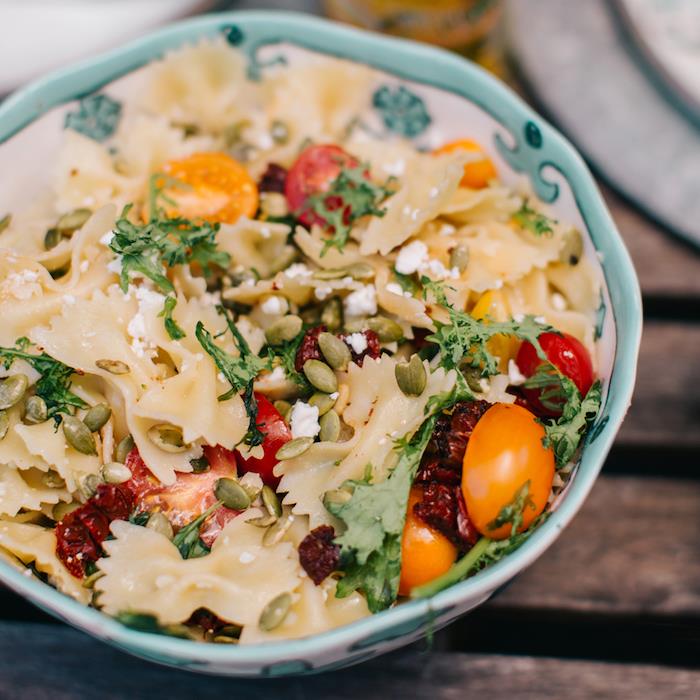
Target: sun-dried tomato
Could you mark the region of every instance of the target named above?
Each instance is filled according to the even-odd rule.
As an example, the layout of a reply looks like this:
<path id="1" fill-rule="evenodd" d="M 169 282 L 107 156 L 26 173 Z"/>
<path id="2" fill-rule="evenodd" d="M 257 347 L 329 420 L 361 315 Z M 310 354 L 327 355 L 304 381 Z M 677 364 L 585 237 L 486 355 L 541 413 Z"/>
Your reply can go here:
<path id="1" fill-rule="evenodd" d="M 314 583 L 318 585 L 329 575 L 337 569 L 339 563 L 340 547 L 333 542 L 335 535 L 333 527 L 326 525 L 322 525 L 310 531 L 301 542 L 298 547 L 300 564 Z"/>
<path id="2" fill-rule="evenodd" d="M 347 343 L 351 352 L 352 361 L 361 367 L 366 356 L 376 360 L 380 355 L 381 351 L 381 347 L 378 335 L 375 331 L 368 329 L 360 332 L 364 335 L 366 342 L 366 348 L 358 354 L 348 342 L 349 334 L 340 334 L 339 337 Z"/>
<path id="3" fill-rule="evenodd" d="M 414 512 L 422 520 L 442 533 L 456 545 L 462 549 L 467 549 L 477 541 L 478 533 L 469 519 L 460 486 L 449 486 L 435 482 L 431 482 L 422 490 L 422 500 L 414 505 Z"/>
<path id="4" fill-rule="evenodd" d="M 308 329 L 305 334 L 300 345 L 295 358 L 295 368 L 297 372 L 301 372 L 306 361 L 311 359 L 322 360 L 322 354 L 319 347 L 318 338 L 321 333 L 326 331 L 326 325 L 320 325 L 315 327 Z"/>
<path id="5" fill-rule="evenodd" d="M 85 567 L 88 563 L 97 561 L 102 555 L 101 544 L 109 534 L 109 525 L 112 520 L 127 518 L 133 508 L 134 497 L 131 491 L 126 485 L 114 484 L 100 484 L 94 496 L 81 506 L 68 514 L 56 526 L 56 554 L 73 576 L 81 579 L 84 575 Z"/>
<path id="6" fill-rule="evenodd" d="M 274 163 L 269 163 L 258 184 L 258 188 L 260 192 L 272 192 L 284 194 L 285 186 L 287 175 L 287 170 L 281 165 Z"/>

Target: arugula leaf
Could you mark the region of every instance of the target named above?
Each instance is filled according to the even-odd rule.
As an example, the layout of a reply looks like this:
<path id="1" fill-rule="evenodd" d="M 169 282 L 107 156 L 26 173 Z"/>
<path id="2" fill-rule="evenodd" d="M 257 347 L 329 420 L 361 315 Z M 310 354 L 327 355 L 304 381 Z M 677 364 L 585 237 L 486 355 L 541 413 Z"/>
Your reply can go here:
<path id="1" fill-rule="evenodd" d="M 165 299 L 163 310 L 159 313 L 159 317 L 164 317 L 164 324 L 166 331 L 171 339 L 176 340 L 183 339 L 186 335 L 184 331 L 173 318 L 172 314 L 177 303 L 177 298 L 169 294 Z"/>
<path id="2" fill-rule="evenodd" d="M 210 515 L 224 503 L 221 501 L 217 501 L 200 515 L 189 523 L 181 528 L 175 535 L 172 541 L 180 553 L 183 559 L 196 558 L 204 556 L 211 551 L 200 538 L 200 530 L 201 526 Z"/>
<path id="3" fill-rule="evenodd" d="M 502 507 L 498 514 L 491 522 L 487 524 L 487 530 L 494 531 L 507 524 L 511 524 L 511 536 L 515 535 L 523 523 L 523 515 L 525 508 L 537 509 L 530 493 L 530 487 L 531 483 L 529 478 L 516 492 L 511 502 Z"/>
<path id="4" fill-rule="evenodd" d="M 303 340 L 306 331 L 302 329 L 293 340 L 274 345 L 268 345 L 268 350 L 271 360 L 276 357 L 279 358 L 287 376 L 299 386 L 303 393 L 307 393 L 311 390 L 311 386 L 304 374 L 296 371 L 295 363 L 298 350 Z"/>
<path id="5" fill-rule="evenodd" d="M 553 225 L 557 223 L 556 221 L 530 207 L 526 198 L 520 208 L 512 217 L 516 224 L 522 228 L 538 236 L 547 234 L 552 235 L 554 231 Z"/>
<path id="6" fill-rule="evenodd" d="M 393 276 L 404 292 L 408 292 L 414 296 L 420 290 L 420 286 L 414 278 L 414 276 L 400 273 L 394 269 L 392 271 Z"/>
<path id="7" fill-rule="evenodd" d="M 243 442 L 252 447 L 262 444 L 265 438 L 265 434 L 261 431 L 257 422 L 258 410 L 257 400 L 254 393 L 254 381 L 252 378 L 246 386 L 242 399 L 249 419 L 249 424 L 247 433 L 243 438 Z"/>
<path id="8" fill-rule="evenodd" d="M 24 337 L 17 339 L 14 348 L 0 347 L 0 358 L 4 367 L 8 370 L 15 359 L 22 359 L 29 363 L 41 376 L 35 386 L 35 393 L 45 401 L 48 409 L 48 417 L 52 417 L 60 423 L 59 413 L 73 415 L 77 408 L 83 409 L 88 408 L 87 404 L 70 390 L 72 374 L 81 374 L 81 372 L 62 363 L 44 352 L 33 354 L 26 351 L 33 345 L 28 338 Z"/>
<path id="9" fill-rule="evenodd" d="M 370 472 L 361 480 L 349 480 L 342 487 L 352 489 L 352 496 L 344 503 L 326 502 L 326 508 L 346 524 L 346 531 L 334 541 L 341 546 L 341 567 L 345 574 L 338 582 L 336 596 L 342 598 L 357 590 L 361 590 L 367 598 L 369 609 L 375 613 L 390 606 L 396 600 L 401 567 L 401 542 L 410 488 L 441 411 L 463 398 L 459 392 L 453 391 L 441 396 L 441 400 L 434 402 L 431 407 L 433 411 L 410 439 L 406 436 L 395 443 L 399 453 L 398 462 L 385 481 L 370 484 Z"/>
<path id="10" fill-rule="evenodd" d="M 332 233 L 331 237 L 325 241 L 321 257 L 333 246 L 342 252 L 348 240 L 353 223 L 365 215 L 384 216 L 386 209 L 380 209 L 379 205 L 391 192 L 387 187 L 377 185 L 367 178 L 368 165 L 364 163 L 353 167 L 344 167 L 330 185 L 328 190 L 311 195 L 305 202 L 304 208 L 308 207 L 326 222 L 327 227 Z"/>

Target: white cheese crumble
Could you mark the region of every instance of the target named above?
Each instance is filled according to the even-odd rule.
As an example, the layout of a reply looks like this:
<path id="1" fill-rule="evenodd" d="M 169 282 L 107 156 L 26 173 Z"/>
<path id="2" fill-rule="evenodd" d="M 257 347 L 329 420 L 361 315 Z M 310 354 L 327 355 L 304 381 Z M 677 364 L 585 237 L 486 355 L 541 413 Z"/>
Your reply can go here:
<path id="1" fill-rule="evenodd" d="M 408 291 L 404 291 L 400 284 L 394 282 L 390 282 L 386 284 L 385 288 L 387 292 L 400 296 L 403 296 L 407 298 L 411 298 L 414 296 Z"/>
<path id="2" fill-rule="evenodd" d="M 284 368 L 280 366 L 276 366 L 266 377 L 269 381 L 283 381 L 286 377 L 286 373 Z"/>
<path id="3" fill-rule="evenodd" d="M 260 307 L 263 313 L 271 315 L 280 315 L 285 314 L 288 309 L 288 304 L 286 299 L 279 296 L 273 295 L 264 300 L 260 305 Z"/>
<path id="4" fill-rule="evenodd" d="M 366 350 L 368 346 L 368 342 L 364 333 L 356 332 L 351 334 L 345 338 L 346 343 L 351 347 L 356 354 L 360 354 Z"/>
<path id="5" fill-rule="evenodd" d="M 151 340 L 147 338 L 146 315 L 150 315 L 154 312 L 159 313 L 163 305 L 165 297 L 159 293 L 141 286 L 134 288 L 130 288 L 138 300 L 139 308 L 137 312 L 130 320 L 127 327 L 127 332 L 132 338 L 131 348 L 138 357 L 153 357 L 157 349 L 155 344 Z"/>
<path id="6" fill-rule="evenodd" d="M 105 247 L 109 247 L 110 244 L 115 235 L 115 233 L 112 229 L 103 235 L 99 240 L 99 243 L 105 246 Z"/>
<path id="7" fill-rule="evenodd" d="M 256 559 L 255 555 L 247 551 L 242 551 L 239 557 L 239 562 L 243 564 L 247 564 L 252 562 Z"/>
<path id="8" fill-rule="evenodd" d="M 121 256 L 117 256 L 106 265 L 107 269 L 115 274 L 120 275 L 122 270 L 122 261 Z"/>
<path id="9" fill-rule="evenodd" d="M 312 406 L 302 401 L 297 401 L 293 407 L 290 416 L 290 425 L 293 438 L 304 437 L 314 437 L 320 432 L 319 415 L 319 410 L 317 406 Z"/>
<path id="10" fill-rule="evenodd" d="M 74 305 L 76 302 L 76 297 L 70 294 L 66 294 L 62 296 L 62 300 L 64 304 L 69 305 Z"/>
<path id="11" fill-rule="evenodd" d="M 318 300 L 322 301 L 326 299 L 332 292 L 332 287 L 328 285 L 322 285 L 315 288 L 315 296 Z"/>
<path id="12" fill-rule="evenodd" d="M 395 268 L 397 272 L 408 275 L 413 274 L 418 271 L 423 264 L 428 261 L 428 250 L 426 245 L 422 241 L 416 240 L 400 249 L 395 264 Z"/>
<path id="13" fill-rule="evenodd" d="M 89 268 L 89 261 L 87 260 L 82 260 L 79 266 L 79 270 L 82 274 L 83 273 L 87 272 Z"/>
<path id="14" fill-rule="evenodd" d="M 41 287 L 38 283 L 38 273 L 31 270 L 23 270 L 20 272 L 13 272 L 8 275 L 2 285 L 3 289 L 19 300 L 26 300 L 32 297 L 41 295 Z"/>
<path id="15" fill-rule="evenodd" d="M 311 276 L 312 272 L 304 263 L 294 263 L 287 268 L 284 272 L 285 276 L 292 278 L 307 277 Z"/>
<path id="16" fill-rule="evenodd" d="M 567 303 L 565 297 L 559 293 L 555 292 L 551 296 L 551 303 L 553 308 L 558 311 L 564 311 L 567 307 Z"/>
<path id="17" fill-rule="evenodd" d="M 517 364 L 513 359 L 509 359 L 508 366 L 508 372 L 509 384 L 515 386 L 521 385 L 525 382 L 527 378 L 522 374 Z"/>
<path id="18" fill-rule="evenodd" d="M 373 284 L 367 284 L 354 291 L 345 298 L 344 303 L 345 313 L 349 316 L 358 316 L 373 315 L 377 313 L 376 289 Z"/>

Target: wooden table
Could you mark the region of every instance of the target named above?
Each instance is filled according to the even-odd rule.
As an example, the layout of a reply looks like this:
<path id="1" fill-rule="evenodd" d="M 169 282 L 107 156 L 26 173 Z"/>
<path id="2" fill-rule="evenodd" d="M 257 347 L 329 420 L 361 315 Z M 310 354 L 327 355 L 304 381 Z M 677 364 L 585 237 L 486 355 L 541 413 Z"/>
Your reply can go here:
<path id="1" fill-rule="evenodd" d="M 346 698 L 365 697 L 538 699 L 543 698 L 700 698 L 700 309 L 700 255 L 671 238 L 608 190 L 604 194 L 634 259 L 642 285 L 646 319 L 636 394 L 629 415 L 602 473 L 581 512 L 550 550 L 497 597 L 437 635 L 430 649 L 425 643 L 349 670 L 310 678 L 274 681 L 238 681 L 208 678 L 161 668 L 126 656 L 54 621 L 6 590 L 0 593 L 0 698 L 155 698 L 223 697 L 237 692 L 248 698 Z"/>

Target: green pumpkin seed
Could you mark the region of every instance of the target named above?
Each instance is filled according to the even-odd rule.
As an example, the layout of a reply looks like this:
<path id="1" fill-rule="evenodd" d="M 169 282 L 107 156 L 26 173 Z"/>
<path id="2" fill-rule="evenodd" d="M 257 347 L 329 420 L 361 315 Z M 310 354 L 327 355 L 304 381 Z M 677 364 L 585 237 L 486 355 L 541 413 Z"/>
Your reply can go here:
<path id="1" fill-rule="evenodd" d="M 84 500 L 86 501 L 95 495 L 98 487 L 102 482 L 101 478 L 97 475 L 93 474 L 89 474 L 82 478 L 79 484 L 79 488 L 78 489 Z"/>
<path id="2" fill-rule="evenodd" d="M 352 493 L 345 489 L 334 489 L 325 492 L 323 498 L 324 507 L 328 508 L 328 505 L 341 505 L 347 503 L 352 497 Z"/>
<path id="3" fill-rule="evenodd" d="M 9 228 L 12 222 L 12 215 L 9 213 L 0 218 L 0 233 L 2 233 Z"/>
<path id="4" fill-rule="evenodd" d="M 233 510 L 241 511 L 247 509 L 250 505 L 250 497 L 244 488 L 235 480 L 231 478 L 221 478 L 217 480 L 214 492 L 217 499 L 223 502 L 224 506 Z"/>
<path id="5" fill-rule="evenodd" d="M 319 411 L 319 416 L 322 416 L 332 409 L 337 400 L 337 396 L 332 399 L 332 395 L 320 392 L 317 392 L 312 395 L 308 401 L 309 405 L 316 406 Z"/>
<path id="6" fill-rule="evenodd" d="M 289 139 L 289 130 L 287 124 L 280 120 L 274 120 L 270 126 L 270 135 L 275 143 L 278 144 L 283 145 L 287 143 Z"/>
<path id="7" fill-rule="evenodd" d="M 352 359 L 352 356 L 349 348 L 345 342 L 331 333 L 323 332 L 318 336 L 319 347 L 327 363 L 334 369 L 342 371 L 346 370 L 348 365 Z M 304 368 L 305 374 L 307 362 L 316 362 L 326 368 L 325 370 L 312 370 L 315 372 L 323 371 L 330 380 L 330 376 L 327 371 L 330 368 L 317 360 L 306 362 Z M 310 376 L 308 380 L 318 388 L 331 394 L 335 389 L 326 390 L 314 383 Z M 331 370 L 331 372 L 337 389 L 337 381 Z"/>
<path id="8" fill-rule="evenodd" d="M 84 208 L 80 208 L 65 214 L 60 217 L 56 225 L 56 229 L 61 233 L 65 235 L 70 234 L 79 229 L 85 224 L 92 215 L 92 210 Z"/>
<path id="9" fill-rule="evenodd" d="M 147 433 L 150 440 L 158 447 L 162 450 L 169 453 L 180 453 L 187 450 L 187 446 L 184 442 L 182 431 L 179 427 L 168 424 L 160 424 L 151 427 Z"/>
<path id="10" fill-rule="evenodd" d="M 576 228 L 571 228 L 566 233 L 564 237 L 564 243 L 559 254 L 559 261 L 572 266 L 576 266 L 583 255 L 583 240 L 580 232 Z"/>
<path id="11" fill-rule="evenodd" d="M 69 445 L 82 454 L 93 455 L 97 454 L 95 439 L 92 433 L 85 423 L 74 416 L 64 416 L 62 422 L 62 427 L 64 435 Z"/>
<path id="12" fill-rule="evenodd" d="M 288 415 L 292 408 L 292 404 L 284 400 L 277 400 L 272 404 L 275 408 L 286 421 L 287 419 Z"/>
<path id="13" fill-rule="evenodd" d="M 51 250 L 57 246 L 63 239 L 63 236 L 59 230 L 55 228 L 51 228 L 46 231 L 43 242 L 45 250 Z"/>
<path id="14" fill-rule="evenodd" d="M 100 359 L 95 362 L 97 367 L 115 375 L 120 375 L 127 374 L 131 371 L 129 365 L 121 361 L 108 359 Z"/>
<path id="15" fill-rule="evenodd" d="M 25 405 L 25 410 L 24 421 L 30 424 L 39 424 L 45 422 L 48 418 L 48 410 L 46 402 L 39 396 L 34 395 L 28 398 Z"/>
<path id="16" fill-rule="evenodd" d="M 239 640 L 233 637 L 226 635 L 218 634 L 212 637 L 212 642 L 219 644 L 232 644 L 234 645 L 239 644 Z"/>
<path id="17" fill-rule="evenodd" d="M 375 274 L 374 268 L 369 264 L 362 262 L 357 262 L 350 265 L 346 268 L 347 274 L 355 280 L 360 281 L 368 280 L 374 278 Z"/>
<path id="18" fill-rule="evenodd" d="M 8 409 L 20 402 L 26 392 L 29 385 L 29 381 L 26 375 L 22 374 L 15 374 L 0 381 L 0 410 Z"/>
<path id="19" fill-rule="evenodd" d="M 410 396 L 418 396 L 422 394 L 425 389 L 427 382 L 427 375 L 423 363 L 418 355 L 414 354 L 408 363 L 400 363 L 395 366 L 395 375 L 398 386 L 405 395 Z"/>
<path id="20" fill-rule="evenodd" d="M 279 448 L 275 456 L 278 461 L 281 461 L 296 458 L 308 450 L 314 442 L 313 437 L 298 437 L 287 442 Z"/>
<path id="21" fill-rule="evenodd" d="M 323 442 L 327 441 L 332 442 L 336 442 L 340 436 L 341 430 L 341 423 L 338 415 L 333 409 L 320 418 L 320 426 L 319 439 Z"/>
<path id="22" fill-rule="evenodd" d="M 111 408 L 107 404 L 101 403 L 90 408 L 85 415 L 83 421 L 92 432 L 96 432 L 102 428 L 107 423 L 111 416 L 112 412 Z"/>
<path id="23" fill-rule="evenodd" d="M 226 637 L 229 639 L 237 640 L 240 636 L 242 631 L 242 627 L 237 625 L 225 625 L 217 630 L 217 635 L 222 637 Z"/>
<path id="24" fill-rule="evenodd" d="M 41 481 L 46 488 L 56 489 L 60 489 L 65 488 L 66 484 L 65 480 L 56 472 L 51 470 L 41 475 Z"/>
<path id="25" fill-rule="evenodd" d="M 270 515 L 279 518 L 282 514 L 282 508 L 278 497 L 274 490 L 269 486 L 264 485 L 261 494 L 263 504 Z"/>
<path id="26" fill-rule="evenodd" d="M 329 330 L 334 332 L 340 329 L 343 324 L 343 307 L 341 297 L 334 296 L 329 299 L 324 306 L 321 315 L 320 320 Z"/>
<path id="27" fill-rule="evenodd" d="M 450 259 L 449 257 L 450 268 L 456 268 L 462 274 L 467 268 L 469 261 L 470 253 L 469 248 L 465 243 L 460 243 L 453 248 L 450 252 Z"/>
<path id="28" fill-rule="evenodd" d="M 0 411 L 0 440 L 4 439 L 9 429 L 9 419 L 8 414 L 4 411 Z"/>
<path id="29" fill-rule="evenodd" d="M 404 335 L 402 327 L 395 321 L 383 316 L 378 316 L 367 319 L 367 327 L 376 333 L 380 341 L 385 343 L 396 342 L 402 339 Z"/>
<path id="30" fill-rule="evenodd" d="M 93 589 L 96 582 L 100 579 L 105 576 L 105 573 L 101 571 L 97 571 L 86 578 L 82 581 L 82 587 L 88 589 Z"/>
<path id="31" fill-rule="evenodd" d="M 150 515 L 146 524 L 147 528 L 164 535 L 167 539 L 172 540 L 174 536 L 174 533 L 172 525 L 167 517 L 161 511 L 155 511 Z"/>
<path id="32" fill-rule="evenodd" d="M 259 627 L 264 631 L 272 631 L 282 624 L 290 610 L 292 603 L 292 597 L 290 593 L 285 592 L 277 596 L 267 604 L 261 613 L 259 620 Z"/>
<path id="33" fill-rule="evenodd" d="M 327 281 L 327 280 L 331 280 L 340 279 L 347 276 L 346 268 L 332 268 L 330 269 L 320 269 L 313 272 L 312 277 L 315 279 Z"/>
<path id="34" fill-rule="evenodd" d="M 303 323 L 301 317 L 294 315 L 287 315 L 276 321 L 267 328 L 265 332 L 266 341 L 271 345 L 278 345 L 293 340 L 299 334 L 302 329 Z"/>
<path id="35" fill-rule="evenodd" d="M 337 378 L 333 370 L 328 365 L 319 360 L 311 359 L 305 362 L 303 366 L 303 371 L 310 384 L 320 391 L 327 393 L 332 393 L 337 391 L 338 385 Z M 335 360 L 339 359 L 339 353 L 334 356 Z"/>
<path id="36" fill-rule="evenodd" d="M 277 545 L 284 537 L 290 528 L 294 520 L 294 516 L 287 509 L 279 519 L 264 532 L 262 540 L 263 545 L 267 547 Z"/>
<path id="37" fill-rule="evenodd" d="M 266 528 L 272 525 L 277 522 L 277 517 L 268 514 L 263 516 L 258 517 L 247 520 L 246 523 L 250 524 L 257 527 Z"/>
<path id="38" fill-rule="evenodd" d="M 134 447 L 134 441 L 132 435 L 126 435 L 118 444 L 116 450 L 115 456 L 117 462 L 126 463 L 129 454 Z"/>
<path id="39" fill-rule="evenodd" d="M 483 389 L 481 382 L 482 378 L 482 372 L 480 368 L 468 365 L 460 369 L 469 387 L 473 392 L 482 393 Z"/>
<path id="40" fill-rule="evenodd" d="M 59 522 L 68 514 L 81 507 L 79 503 L 66 503 L 60 502 L 53 507 L 52 512 L 52 516 L 54 521 Z"/>
<path id="41" fill-rule="evenodd" d="M 102 475 L 106 483 L 119 484 L 128 481 L 132 476 L 132 474 L 128 467 L 124 464 L 119 462 L 108 462 L 102 466 Z"/>

